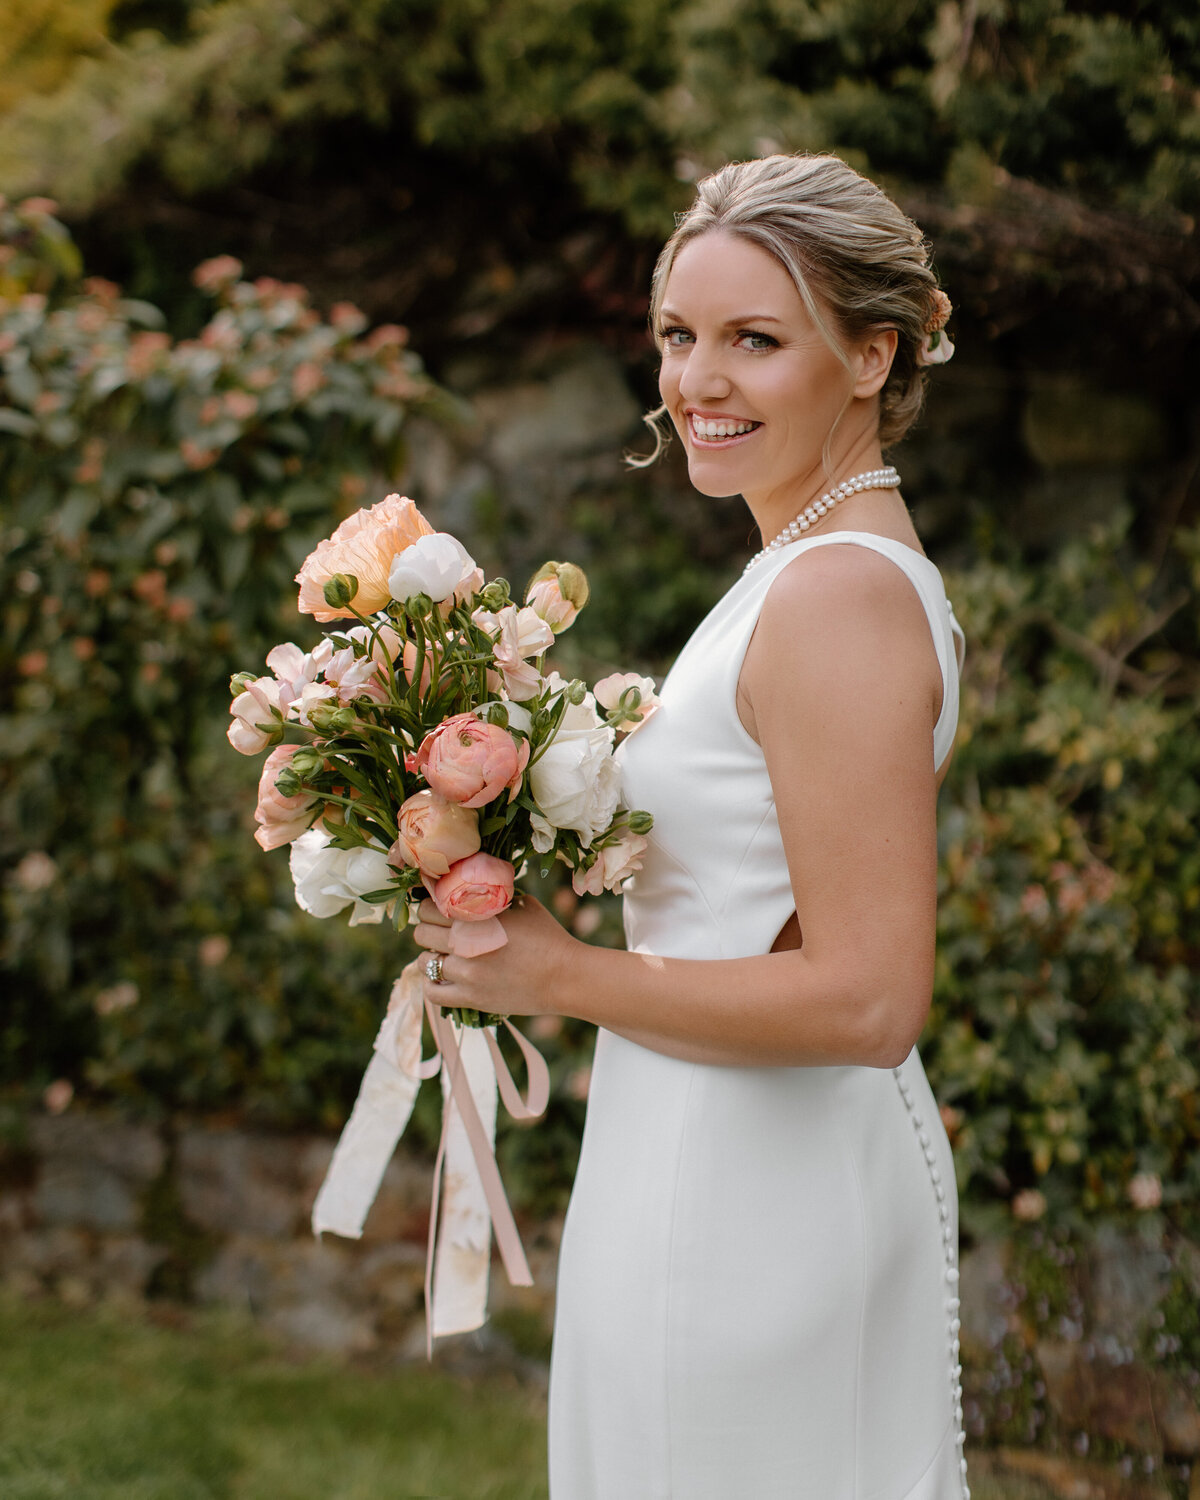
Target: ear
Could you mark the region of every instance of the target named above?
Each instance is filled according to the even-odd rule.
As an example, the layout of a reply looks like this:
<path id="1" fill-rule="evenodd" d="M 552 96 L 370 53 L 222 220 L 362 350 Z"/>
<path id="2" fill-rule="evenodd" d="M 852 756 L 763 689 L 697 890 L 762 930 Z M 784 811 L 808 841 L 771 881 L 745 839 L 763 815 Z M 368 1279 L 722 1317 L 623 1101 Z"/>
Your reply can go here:
<path id="1" fill-rule="evenodd" d="M 894 329 L 884 329 L 873 335 L 859 347 L 860 366 L 853 393 L 856 398 L 867 399 L 878 394 L 886 380 L 894 359 L 898 343 L 898 332 Z"/>

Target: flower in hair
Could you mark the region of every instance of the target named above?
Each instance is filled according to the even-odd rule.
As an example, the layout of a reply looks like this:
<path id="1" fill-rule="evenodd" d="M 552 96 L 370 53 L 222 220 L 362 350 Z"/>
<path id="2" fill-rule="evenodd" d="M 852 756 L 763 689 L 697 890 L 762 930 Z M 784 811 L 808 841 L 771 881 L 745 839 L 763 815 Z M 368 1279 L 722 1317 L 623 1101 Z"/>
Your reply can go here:
<path id="1" fill-rule="evenodd" d="M 917 352 L 916 363 L 920 366 L 932 366 L 946 363 L 951 359 L 955 351 L 954 346 L 946 333 L 940 329 L 925 335 Z"/>
<path id="2" fill-rule="evenodd" d="M 954 355 L 954 345 L 943 330 L 952 312 L 952 304 L 946 293 L 936 287 L 931 294 L 932 309 L 923 327 L 924 337 L 918 350 L 916 362 L 922 367 L 946 363 Z"/>
<path id="3" fill-rule="evenodd" d="M 952 304 L 947 294 L 939 288 L 935 288 L 931 294 L 932 310 L 923 327 L 923 332 L 929 335 L 944 328 L 952 312 Z"/>

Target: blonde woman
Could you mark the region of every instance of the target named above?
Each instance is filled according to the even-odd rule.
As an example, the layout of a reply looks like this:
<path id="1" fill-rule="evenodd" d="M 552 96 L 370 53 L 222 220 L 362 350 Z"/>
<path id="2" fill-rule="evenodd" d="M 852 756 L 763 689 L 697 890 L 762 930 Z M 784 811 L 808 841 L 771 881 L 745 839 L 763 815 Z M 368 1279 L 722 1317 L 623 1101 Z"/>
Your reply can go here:
<path id="1" fill-rule="evenodd" d="M 662 411 L 685 446 L 692 484 L 717 505 L 742 495 L 765 546 L 693 635 L 663 685 L 660 708 L 621 748 L 625 802 L 655 814 L 649 849 L 624 902 L 628 952 L 595 949 L 572 938 L 532 899 L 505 916 L 509 945 L 481 958 L 454 955 L 441 919 L 428 903 L 417 940 L 446 955 L 436 999 L 445 1004 L 577 1015 L 599 1026 L 584 1143 L 561 1250 L 550 1398 L 550 1478 L 553 1500 L 966 1500 L 958 1349 L 957 1200 L 949 1145 L 915 1045 L 929 1010 L 934 960 L 937 795 L 955 737 L 962 638 L 935 566 L 924 554 L 884 450 L 902 437 L 920 409 L 926 365 L 948 358 L 947 297 L 937 288 L 921 233 L 878 188 L 832 156 L 777 156 L 727 167 L 705 180 L 656 266 L 650 311 L 661 354 Z"/>

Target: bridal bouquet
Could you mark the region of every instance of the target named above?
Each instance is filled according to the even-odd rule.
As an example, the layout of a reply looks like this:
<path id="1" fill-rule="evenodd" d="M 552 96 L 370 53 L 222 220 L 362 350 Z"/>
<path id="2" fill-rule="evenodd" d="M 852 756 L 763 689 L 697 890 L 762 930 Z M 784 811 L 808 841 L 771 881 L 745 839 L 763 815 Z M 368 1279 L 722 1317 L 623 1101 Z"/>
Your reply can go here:
<path id="1" fill-rule="evenodd" d="M 283 643 L 265 657 L 269 675 L 235 674 L 228 739 L 244 755 L 269 750 L 260 780 L 256 840 L 266 850 L 287 844 L 298 905 L 320 918 L 349 910 L 349 924 L 390 920 L 399 929 L 425 893 L 451 921 L 472 925 L 455 933 L 457 953 L 482 953 L 506 941 L 497 917 L 513 900 L 514 880 L 521 869 L 568 865 L 578 894 L 617 891 L 639 867 L 651 816 L 621 807 L 614 749 L 617 733 L 635 728 L 657 705 L 650 679 L 616 673 L 589 688 L 546 669 L 546 653 L 588 600 L 584 572 L 570 563 L 546 562 L 518 605 L 504 579 L 487 580 L 457 538 L 434 530 L 410 499 L 393 495 L 345 520 L 308 557 L 297 576 L 300 611 L 334 627 L 311 652 Z M 498 1017 L 455 1011 L 461 1025 L 488 1025 Z"/>
<path id="2" fill-rule="evenodd" d="M 577 894 L 618 891 L 641 864 L 651 816 L 621 807 L 615 737 L 636 728 L 658 706 L 651 680 L 615 673 L 590 689 L 547 668 L 546 653 L 588 600 L 587 578 L 571 563 L 546 562 L 517 603 L 504 579 L 487 580 L 457 538 L 434 530 L 409 499 L 393 495 L 345 520 L 308 557 L 297 576 L 300 610 L 333 627 L 308 653 L 287 642 L 267 654 L 268 675 L 235 674 L 228 739 L 244 755 L 268 751 L 259 786 L 256 841 L 267 850 L 287 844 L 298 905 L 320 918 L 348 911 L 350 924 L 391 922 L 399 929 L 426 893 L 451 922 L 456 954 L 480 954 L 507 941 L 499 915 L 509 906 L 520 871 L 565 863 Z M 428 1350 L 436 1335 L 473 1330 L 485 1320 L 491 1228 L 513 1285 L 533 1281 L 493 1155 L 497 1092 L 516 1119 L 536 1119 L 549 1101 L 549 1071 L 534 1047 L 504 1016 L 437 1006 L 411 963 L 397 981 L 355 1104 L 313 1207 L 313 1229 L 358 1238 L 422 1081 L 440 1071 L 444 1096 L 442 1131 L 435 1168 L 425 1279 Z M 525 1059 L 529 1087 L 522 1098 L 497 1043 L 496 1024 L 505 1026 Z M 426 1023 L 435 1052 L 421 1055 Z"/>

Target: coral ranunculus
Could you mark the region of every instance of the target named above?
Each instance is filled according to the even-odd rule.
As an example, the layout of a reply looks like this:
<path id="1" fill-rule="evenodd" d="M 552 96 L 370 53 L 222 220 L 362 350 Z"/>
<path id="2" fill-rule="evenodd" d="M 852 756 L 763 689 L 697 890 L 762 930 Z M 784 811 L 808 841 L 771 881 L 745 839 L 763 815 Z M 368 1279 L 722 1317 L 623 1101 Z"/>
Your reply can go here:
<path id="1" fill-rule="evenodd" d="M 398 836 L 388 853 L 389 862 L 419 868 L 425 876 L 441 877 L 448 873 L 452 865 L 479 851 L 481 842 L 477 812 L 449 800 L 428 788 L 409 797 L 401 806 L 398 815 Z"/>
<path id="2" fill-rule="evenodd" d="M 456 921 L 481 921 L 497 916 L 512 903 L 515 870 L 509 861 L 483 853 L 477 853 L 452 865 L 447 874 L 437 881 L 431 893 L 433 900 L 443 916 Z"/>
<path id="3" fill-rule="evenodd" d="M 421 537 L 435 532 L 411 499 L 394 494 L 372 507 L 362 509 L 342 522 L 329 538 L 319 543 L 295 576 L 300 588 L 298 609 L 324 623 L 351 614 L 352 608 L 365 615 L 383 608 L 391 599 L 388 578 L 393 560 Z M 358 590 L 345 608 L 330 606 L 324 596 L 324 586 L 336 574 L 353 575 L 358 581 Z"/>
<path id="4" fill-rule="evenodd" d="M 406 757 L 406 769 L 423 773 L 430 787 L 448 800 L 467 808 L 478 808 L 493 800 L 507 789 L 510 802 L 517 792 L 530 754 L 528 741 L 517 742 L 507 730 L 483 721 L 473 713 L 462 713 L 449 718 L 426 736 L 415 756 Z"/>

